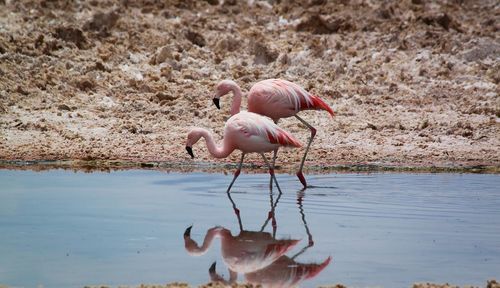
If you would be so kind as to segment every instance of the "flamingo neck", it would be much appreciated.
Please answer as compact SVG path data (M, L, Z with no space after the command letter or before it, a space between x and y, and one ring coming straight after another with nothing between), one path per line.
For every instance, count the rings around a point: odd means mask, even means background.
M226 158L234 149L228 143L224 138L223 142L223 146L218 146L215 142L212 135L206 130L202 130L201 132L202 136L205 140L210 154L216 158Z
M242 93L240 88L237 84L233 84L235 85L232 85L233 97L233 99L231 107L231 112L230 110L231 115L234 115L240 112L241 105L242 99Z
M208 230L201 247L193 240L189 237L185 239L185 247L188 252L193 255L197 255L199 256L205 254L212 242L215 237L218 236L224 235L226 233L222 233L225 229L221 227L215 227Z

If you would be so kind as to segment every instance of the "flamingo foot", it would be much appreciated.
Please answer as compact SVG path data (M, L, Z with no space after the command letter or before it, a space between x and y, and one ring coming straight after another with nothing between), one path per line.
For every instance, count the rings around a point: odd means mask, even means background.
M303 174L302 171L298 171L300 172L296 172L298 173L296 174L302 184L304 188L307 188L307 183Z

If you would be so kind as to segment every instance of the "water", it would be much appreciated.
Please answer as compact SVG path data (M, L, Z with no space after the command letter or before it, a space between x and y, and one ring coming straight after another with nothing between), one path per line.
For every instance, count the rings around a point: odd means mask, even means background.
M273 265L293 263L296 268L305 263L321 263L331 257L331 262L315 276L300 283L300 287L316 287L320 285L340 283L356 287L408 287L415 282L430 282L484 285L487 279L500 278L500 177L496 175L458 174L349 174L309 175L308 181L318 187L299 193L299 183L294 176L277 175L283 192L280 197L275 188L270 195L267 174L242 174L233 188L231 197L240 213L242 229L256 233L244 233L247 247L254 250L245 252L229 242L240 233L238 220L225 190L231 179L231 175L195 173L183 174L154 171L126 171L106 173L77 173L57 170L42 172L0 170L0 284L16 287L80 287L100 284L119 285L156 284L183 280L195 285L210 282L209 268L213 262L217 263L212 277L223 274L227 281L230 275L221 253L221 238L216 238L203 256L191 256L184 247L184 231L193 224L190 237L200 246L209 228L221 226L230 231L234 237L224 237L226 253L240 253L238 257L226 257L226 262L247 259L240 267L260 264L256 259L263 254L259 240L264 236L273 239L273 220L267 221L273 200L276 225L274 239L301 240ZM261 277L267 268L276 277L294 267L267 267L258 275L250 273L246 277ZM239 273L238 280L243 282L244 274ZM263 226L267 234L258 233ZM309 247L309 236L315 244Z

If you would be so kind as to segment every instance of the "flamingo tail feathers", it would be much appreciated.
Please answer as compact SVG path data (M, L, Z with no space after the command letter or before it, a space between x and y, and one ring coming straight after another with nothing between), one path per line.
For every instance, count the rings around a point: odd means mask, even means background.
M276 131L276 133L272 133L268 131L267 134L269 141L274 144L279 144L283 146L302 147L302 144L294 137L290 134L285 131L280 129L280 130Z
M324 262L318 265L316 264L311 265L306 268L307 272L307 274L306 278L309 279L314 277L317 275L328 266L331 260L331 256L329 256Z
M267 257L271 254L275 255L280 256L286 253L294 247L299 241L300 240L282 240L277 243L269 244L268 245L265 254Z
M312 95L310 96L313 103L312 102L312 107L313 109L324 110L328 112L331 116L332 117L335 115L334 112L330 106L320 98L318 96Z

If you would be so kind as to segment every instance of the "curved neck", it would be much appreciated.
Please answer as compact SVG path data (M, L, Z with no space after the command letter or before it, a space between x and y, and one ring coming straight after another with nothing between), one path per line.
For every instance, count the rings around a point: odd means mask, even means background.
M216 145L216 144L211 134L206 130L202 130L202 136L205 140L210 154L215 157L218 158L225 158L235 149L229 145L228 145L227 141L223 140L223 145L221 146Z
M227 230L221 227L215 227L208 230L204 239L203 243L201 247L189 236L185 236L184 240L185 244L185 248L191 255L195 255L199 256L205 254L212 242L216 235L217 236L225 236L229 232L230 236L230 232Z
M231 112L230 110L231 115L234 115L240 112L242 97L242 93L240 87L236 84L232 86L233 95L233 99L231 107Z

